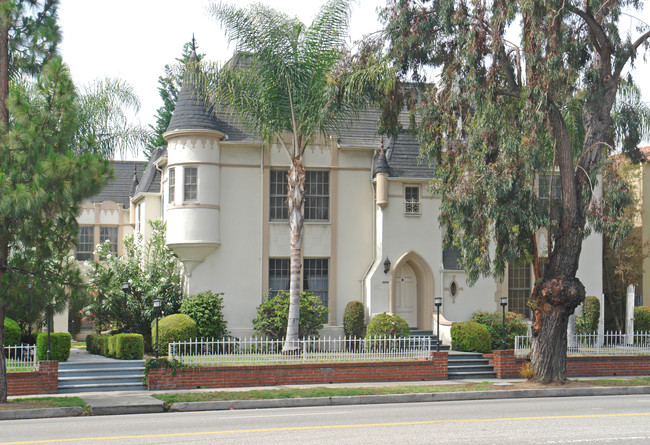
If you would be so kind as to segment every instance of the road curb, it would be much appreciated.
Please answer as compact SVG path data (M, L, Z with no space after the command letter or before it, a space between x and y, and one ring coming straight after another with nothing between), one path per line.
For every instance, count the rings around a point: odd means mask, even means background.
M510 399L545 397L576 397L644 394L650 394L650 386L629 386L625 387L558 388L459 392L405 394L344 396L291 399L244 400L234 401L192 402L178 402L173 404L167 409L171 412L182 412L224 410L276 408L322 406L333 406L375 404L431 402Z
M79 406L73 406L71 407L47 408L16 410L0 410L0 420L13 420L30 419L79 416L83 413L83 408Z

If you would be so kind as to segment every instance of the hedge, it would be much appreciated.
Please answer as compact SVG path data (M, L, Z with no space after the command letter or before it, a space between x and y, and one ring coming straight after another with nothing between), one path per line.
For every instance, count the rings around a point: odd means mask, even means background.
M144 340L142 334L119 334L114 336L115 340L115 348L116 358L125 360L140 359L144 358Z
M72 336L68 333L50 333L50 356L51 360L61 361L65 361L70 357L71 342ZM47 351L48 333L39 333L37 337L37 360L47 360Z
M17 322L12 319L5 317L4 320L4 331L3 346L14 346L20 344L21 332L20 328Z

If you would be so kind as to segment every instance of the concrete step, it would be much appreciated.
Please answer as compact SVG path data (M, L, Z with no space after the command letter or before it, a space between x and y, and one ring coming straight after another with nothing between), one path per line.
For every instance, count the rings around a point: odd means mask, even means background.
M118 368L144 367L144 360L125 360L107 359L104 361L86 361L64 362L59 363L59 369L70 370L80 369L84 370L93 369Z
M118 383L96 384L82 384L58 385L58 393L65 394L87 392L123 391L139 391L148 389L141 383Z
M474 379L492 379L496 378L496 372L456 372L452 373L448 373L448 380Z
M92 360L63 363L59 366L58 393L74 393L83 392L106 391L143 390L147 388L143 385L144 371L144 360L118 360L100 357L96 357Z
M117 368L113 367L89 369L59 369L59 377L77 376L82 377L92 377L113 375L136 374L144 374L144 366L139 367L131 367Z
M130 383L138 383L142 384L142 382L144 375L121 375L117 376L88 377L58 377L58 385L65 385L86 384L90 383L97 384Z

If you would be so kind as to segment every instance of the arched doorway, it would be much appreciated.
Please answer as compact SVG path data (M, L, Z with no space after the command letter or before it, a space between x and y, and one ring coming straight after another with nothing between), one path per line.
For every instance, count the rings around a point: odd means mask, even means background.
M405 319L410 327L425 330L432 330L433 320L433 274L425 259L412 250L402 255L395 263L390 281L389 310Z

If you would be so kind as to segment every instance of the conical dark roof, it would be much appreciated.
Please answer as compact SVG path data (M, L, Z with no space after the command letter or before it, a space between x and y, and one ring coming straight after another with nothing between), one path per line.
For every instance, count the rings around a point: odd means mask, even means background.
M220 131L217 120L207 108L203 99L197 97L197 92L190 81L186 78L183 83L171 120L166 132L177 130L191 130L195 129L202 130L211 130ZM188 63L197 62L196 52L193 50Z
M389 173L390 171L390 167L387 160L384 149L382 150L375 164L375 174L380 173Z

